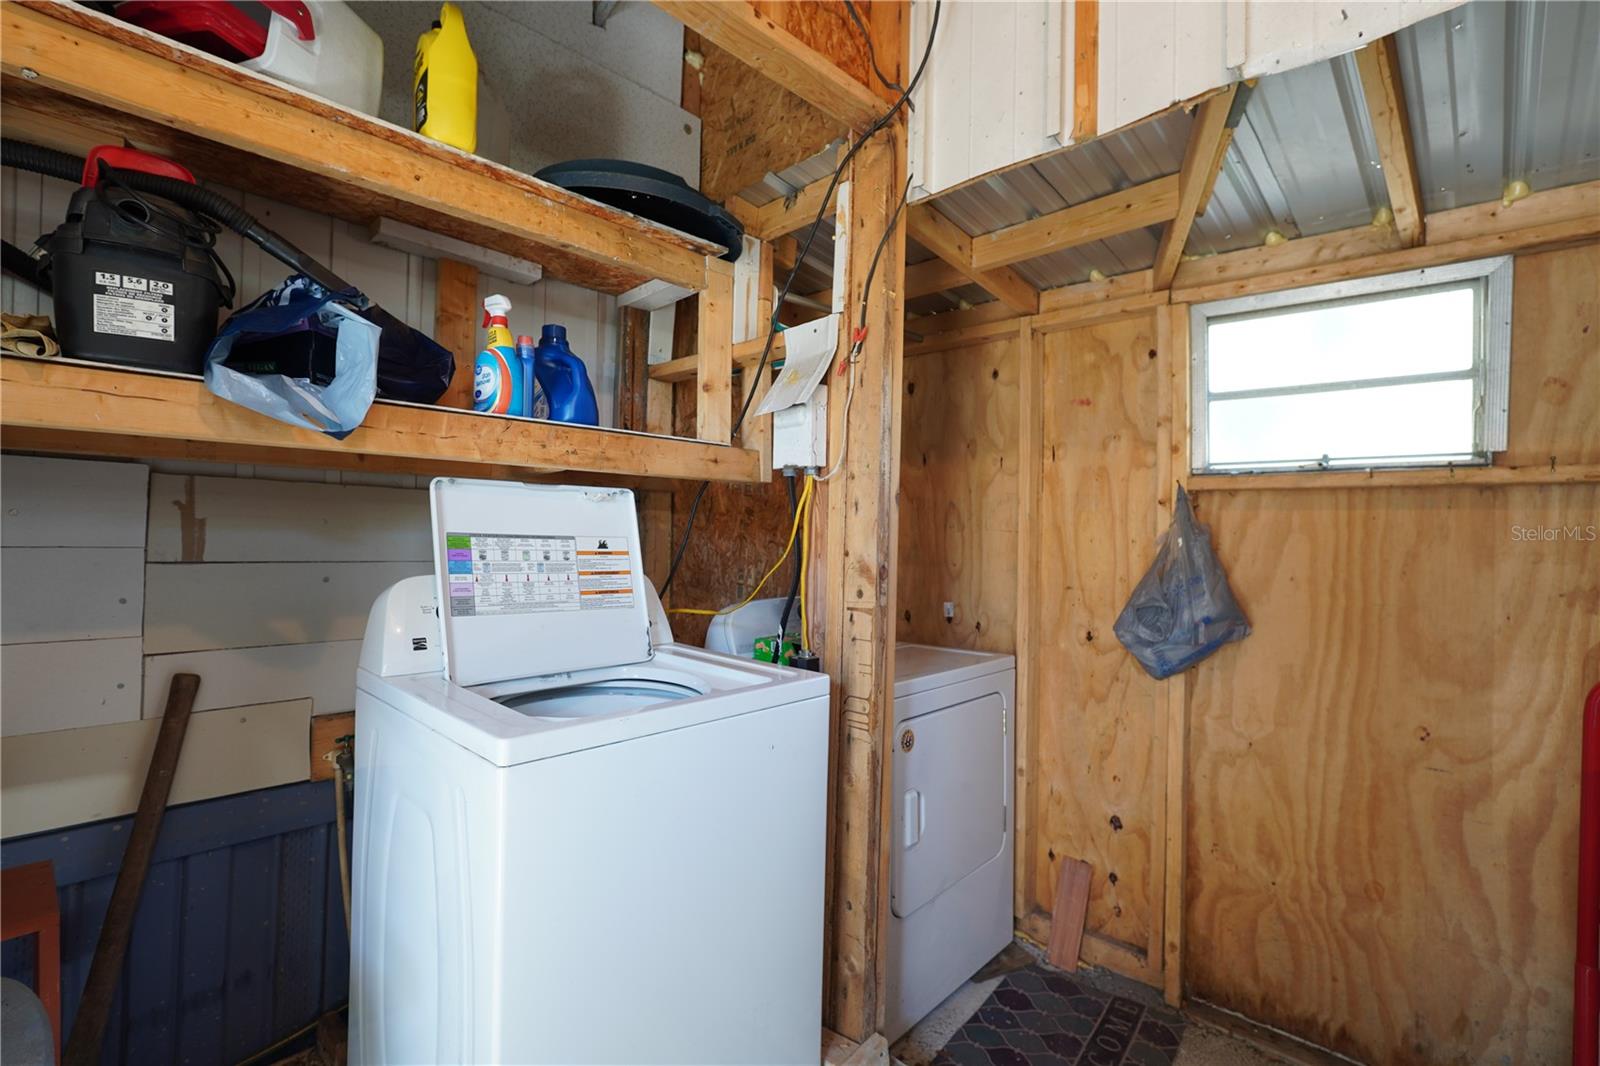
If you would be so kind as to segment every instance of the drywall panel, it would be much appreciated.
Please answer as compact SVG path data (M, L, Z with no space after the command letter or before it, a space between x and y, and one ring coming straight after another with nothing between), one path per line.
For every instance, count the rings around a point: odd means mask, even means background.
M137 807L160 722L156 719L11 737L0 744L0 835L8 838L133 813ZM191 717L168 804L175 805L305 780L308 773L308 742L311 701L305 699L211 711Z
M1053 904L1059 857L1087 860L1094 869L1086 925L1087 941L1100 941L1111 954L1090 955L1127 972L1146 974L1160 965L1147 954L1161 927L1162 817L1165 783L1165 693L1122 648L1111 630L1116 616L1153 555L1156 528L1156 422L1159 388L1153 320L1140 316L1043 337L1043 428L1039 440L1040 488L1034 551L1037 579L1030 622L1036 645L1025 653L1034 700L1027 714L1025 763L1029 768L1023 895L1025 914L1047 915Z
M154 654L289 644L306 644L362 639L371 605L381 591L403 578L432 572L432 563L422 562L341 563L293 563L151 564L145 571L144 652Z
M140 636L144 581L143 548L9 548L0 549L0 642L6 644L103 639Z
M1600 486L1205 493L1200 510L1254 631L1191 674L1191 753L1187 874L1186 972L1191 993L1365 1061L1404 1064L1472 1062L1567 1063L1569 1050L1581 707L1585 689L1600 673L1600 544L1591 539L1600 510ZM1576 530L1544 540L1518 532Z
M0 732L7 736L130 721L139 719L141 668L140 638L130 638L3 645L0 649Z
M1014 652L1016 631L1019 443L1018 341L1009 340L905 359L900 484L900 529L898 596L900 640L989 651ZM953 617L944 617L945 603L953 604Z
M144 661L143 718L159 717L163 712L173 674L186 671L201 676L195 710L205 710L310 697L316 714L351 710L354 706L355 678L361 640L192 652L147 656Z
M140 464L57 459L7 454L0 458L0 499L3 503L3 519L0 523L0 543L7 547L141 547L144 543L148 469Z
M148 562L227 562L432 561L430 521L425 490L249 479L158 474L151 476Z

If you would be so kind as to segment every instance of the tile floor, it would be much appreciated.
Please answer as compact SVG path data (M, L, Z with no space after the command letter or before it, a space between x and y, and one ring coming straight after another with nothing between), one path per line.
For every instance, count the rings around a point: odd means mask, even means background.
M967 983L894 1047L895 1060L910 1066L1267 1066L1281 1061L1229 1035L1193 1022L1163 1002L1159 992L1108 972L1086 968L1070 975L1049 966L1032 951L1015 944L985 969L997 977Z
M1182 1016L1162 1003L1120 993L1103 982L1096 983L1036 963L1005 976L986 1001L934 1057L932 1066L1173 1066L1187 1025Z

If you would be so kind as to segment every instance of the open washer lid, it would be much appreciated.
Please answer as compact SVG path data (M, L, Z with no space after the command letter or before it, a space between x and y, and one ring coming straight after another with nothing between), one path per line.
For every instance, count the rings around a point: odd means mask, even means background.
M630 490L439 478L430 485L433 541L446 676L462 686L645 662L652 656L634 497Z

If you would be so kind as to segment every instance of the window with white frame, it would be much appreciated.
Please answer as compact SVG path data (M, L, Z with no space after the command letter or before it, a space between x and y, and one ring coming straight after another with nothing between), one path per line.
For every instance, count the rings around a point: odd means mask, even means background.
M1505 446L1510 335L1512 260L1504 257L1195 305L1191 310L1192 466L1194 473L1233 473L1314 469L1484 465Z

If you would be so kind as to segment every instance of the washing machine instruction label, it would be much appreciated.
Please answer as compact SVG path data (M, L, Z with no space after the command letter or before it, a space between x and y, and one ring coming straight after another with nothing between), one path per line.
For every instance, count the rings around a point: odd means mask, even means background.
M100 333L171 342L175 340L173 284L135 276L96 271L93 301L93 331Z
M631 560L625 539L447 532L446 538L450 616L505 615L632 606Z

